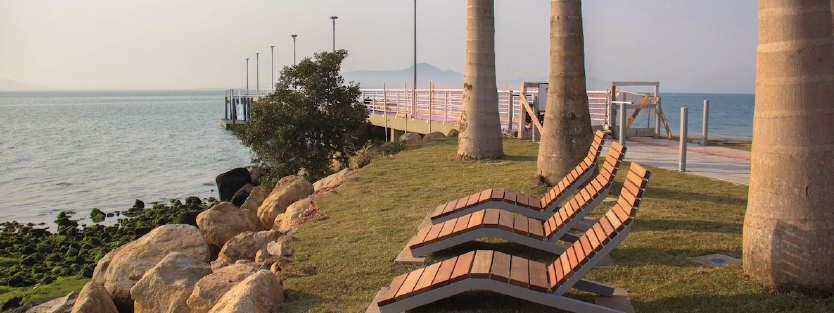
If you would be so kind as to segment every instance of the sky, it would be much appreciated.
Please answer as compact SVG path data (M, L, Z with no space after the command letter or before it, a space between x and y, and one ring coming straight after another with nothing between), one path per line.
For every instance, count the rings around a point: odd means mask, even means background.
M141 0L0 0L0 79L9 79L57 89L160 89L243 88L246 83L246 58L249 58L250 88L267 89L271 82L272 52L276 79L282 67L293 63L293 34L297 34L297 54L299 59L332 49L333 24L330 17L336 15L336 48L348 50L350 55L343 64L342 71L406 69L413 65L414 0L249 0L227 1ZM758 0L584 0L583 6L586 64L586 75L605 81L660 81L661 92L754 93L756 56ZM499 80L540 78L548 75L550 2L542 0L496 0L495 5L496 72ZM465 61L466 2L461 0L417 0L417 61L463 73ZM256 52L258 56L259 79L256 74Z

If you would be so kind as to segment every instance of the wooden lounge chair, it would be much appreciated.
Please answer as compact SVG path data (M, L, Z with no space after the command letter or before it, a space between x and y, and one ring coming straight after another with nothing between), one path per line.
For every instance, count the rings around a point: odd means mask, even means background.
M614 287L582 279L605 255L607 255L628 236L642 196L638 194L631 194L632 187L625 188L617 204L590 228L553 263L549 265L494 251L475 251L395 277L387 289L383 291L376 303L382 313L400 312L471 290L487 290L561 309L576 312L621 312L610 308L566 297L564 293L573 288L604 296L613 296ZM652 174L633 162L629 176L630 181L647 180Z
M583 218L605 199L624 156L612 147L599 174L572 199L545 222L513 212L497 209L485 209L438 224L428 226L419 230L416 236L411 239L408 245L412 256L419 257L484 237L496 237L555 254L563 253L568 248L556 243L559 239L569 241L576 240L576 236L567 232L575 228L587 230L589 225L582 223ZM635 194L639 196L645 186L643 180L633 181L627 179L625 184L634 190Z
M468 196L439 205L431 215L432 224L440 223L487 208L498 208L511 211L542 220L549 218L562 202L592 176L605 139L603 131L597 131L586 158L555 186L542 198L534 197L523 193L501 188L488 189Z

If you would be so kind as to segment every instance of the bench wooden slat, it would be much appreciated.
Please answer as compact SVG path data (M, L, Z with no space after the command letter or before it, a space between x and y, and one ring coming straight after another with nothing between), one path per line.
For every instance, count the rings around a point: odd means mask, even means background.
M616 232L617 232L623 229L625 225L624 226L624 221L620 221L616 216L616 214L611 211L609 211L606 215L606 217L611 224L615 231Z
M501 210L497 209L487 209L483 220L483 227L488 228L497 228L498 226Z
M492 200L497 201L503 201L505 192L505 189L501 188L495 188L492 193L491 198Z
M561 264L559 259L556 259L556 261L547 266L547 275L549 282L548 286L553 289L555 290L554 286L558 281L560 278L557 274L561 274Z
M455 227L452 232L451 236L455 236L464 232L468 231L468 225L470 220L472 216L472 214L468 214L461 217L457 219L457 222L455 223Z
M469 199L469 195L458 200L452 212L456 212L465 208L468 202Z
M602 228L602 224L599 220L592 228L593 228L594 232L598 239L598 240L601 244L605 244L609 242L610 240L605 233L603 226Z
M582 246L577 240L571 247L572 248L573 248L576 259L576 261L580 264L585 263L586 261L586 255Z
M431 285L440 267L441 263L439 262L426 267L423 273L414 288L413 294L415 295L423 293L431 290Z
M641 197L642 195L643 190L630 180L626 180L623 185L623 189L627 191L628 191L628 193L636 197Z
M578 242L582 244L583 251L587 257L588 259L596 253L595 249L592 247L588 235L583 235Z
M492 189L488 189L481 192L480 197L477 203L480 204L486 203L486 202L490 201L492 192Z
M398 291L395 297L395 300L398 301L409 297L413 295L413 291L419 279L423 272L424 272L425 268L420 268L409 273L403 284Z
M621 197L628 201L629 205L624 207L635 207L639 206L640 200L640 198L637 198L627 192L623 193L621 193Z
M593 227L590 227L585 233L589 241L590 246L593 250L598 251L598 248L601 246L598 238Z
M436 240L437 241L443 240L450 237L455 228L456 223L459 219L453 219L443 223L443 227Z
M395 302L395 297L397 293L409 274L408 273L395 277L390 285L388 290L381 296L377 303L380 306L382 306Z
M632 207L632 203L625 199L625 197L621 197L623 196L619 197L618 198L616 205L618 205L622 207Z
M480 228L483 226L484 218L484 216L487 210L481 210L474 213L472 213L468 224L467 229L471 230L475 229Z
M511 256L507 254L500 252L493 252L493 258L492 263L490 271L490 279L496 280L504 282L508 282L510 277Z
M585 203L581 206L583 207L587 206L589 203L593 201L593 197L587 189L588 188L583 188L580 193L585 201Z
M447 203L441 215L439 216L444 216L448 214L451 214L455 210L457 203L460 199L456 200L454 200Z
M614 141L611 146L614 150L619 151L623 151L625 147L618 143L619 142Z
M450 283L454 283L469 277L471 268L474 260L475 251L471 251L458 257L453 271L450 279Z
M548 288L548 276L547 269L544 263L533 261L529 261L529 288L536 291L543 292L547 292Z
M449 203L447 202L436 207L436 209L432 212L431 216L434 217L436 217L442 215L445 208Z
M605 236L610 240L611 236L615 234L616 232L615 228L613 227L607 217L603 217L598 221L601 225L603 229L604 233Z
M415 237L413 237L409 243L409 247L416 247L421 246L423 242L431 227L425 227L421 229L420 229Z
M640 165L635 163L632 163L629 170L634 172L639 176L648 178L650 174L650 172Z
M639 175L633 172L629 172L626 179L633 182L637 185L642 189L646 187L647 181L643 179L645 178L643 176L639 176Z
M579 265L579 261L577 257L577 246L573 245L571 245L571 247L566 250L565 254L567 254L567 256L568 264L572 272Z
M557 281L551 283L551 285L555 284L561 284L572 272L572 267L570 264L568 255L567 251L561 255L558 260L561 267L561 271L562 275L559 279L559 272L557 269Z
M442 224L437 224L432 226L423 241L423 244L427 244L436 241L436 240L440 233L445 223L440 223Z
M481 193L476 193L469 196L466 206L465 205L466 208L471 207L477 204L480 199L480 197Z
M449 259L442 262L434 279L431 285L431 289L436 289L443 286L450 284L450 280L457 261L461 257L454 257L456 258Z
M470 276L474 278L489 278L489 276L493 258L493 251L485 250L476 251L474 260L470 272Z
M509 203L512 204L516 204L517 195L515 191L509 190L505 190L504 199L504 201Z
M614 212L617 217L618 218L622 221L624 222L628 220L630 218L629 214L621 207L619 206L615 206L610 210Z
M515 256L511 256L511 262L509 283L520 287L529 288L530 284L530 267L529 260Z
M520 214L516 213L515 213L513 229L514 232L522 235L527 236L529 233L529 225L528 218Z
M511 232L513 231L514 221L514 213L507 211L505 211L501 210L500 212L499 223L498 228L506 230Z
M544 237L544 231L542 222L536 219L532 218L528 218L528 228L529 236L538 239L543 239Z

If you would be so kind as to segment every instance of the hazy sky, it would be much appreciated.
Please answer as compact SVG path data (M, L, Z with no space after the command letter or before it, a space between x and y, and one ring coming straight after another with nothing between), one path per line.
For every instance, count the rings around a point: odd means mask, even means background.
M11 79L54 88L135 89L240 88L245 85L246 71L245 58L250 57L250 87L255 88L255 53L260 51L260 86L265 90L270 83L270 45L275 45L274 56L276 77L284 65L292 64L292 34L298 34L297 49L299 59L332 48L332 25L329 16L336 15L336 45L349 51L350 55L342 67L344 71L405 69L412 65L413 0L281 0L195 1L173 0L0 0L0 79ZM638 80L661 81L661 91L739 93L752 93L754 89L758 1L754 0L584 0L583 5L586 48L586 75L603 80ZM496 0L496 73L499 79L535 79L548 75L550 2L543 0ZM427 62L440 68L463 72L464 62L466 0L418 0L418 62Z

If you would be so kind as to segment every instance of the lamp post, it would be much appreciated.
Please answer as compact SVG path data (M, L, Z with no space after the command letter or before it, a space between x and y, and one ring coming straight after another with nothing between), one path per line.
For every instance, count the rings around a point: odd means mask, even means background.
M271 47L270 45L271 51L271 89L275 87L274 78L274 45L272 45Z
M293 40L293 55L294 65L296 65L296 39L298 35L295 34L291 35L291 36Z
M249 86L249 68L248 66L249 62L249 58L246 58L246 86L247 92L248 94Z
M256 53L256 90L260 90L259 87L259 53Z
M330 18L333 22L333 52L335 52L335 22L338 17L336 16L331 16Z
M416 107L416 94L417 72L417 0L414 0L414 46L413 57L414 55L413 64L413 85L412 100L413 106L411 107ZM430 113L432 108L429 108ZM414 112L411 113L414 114Z

